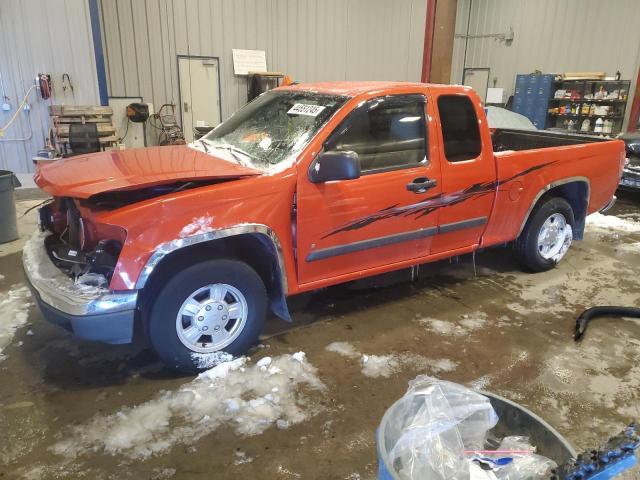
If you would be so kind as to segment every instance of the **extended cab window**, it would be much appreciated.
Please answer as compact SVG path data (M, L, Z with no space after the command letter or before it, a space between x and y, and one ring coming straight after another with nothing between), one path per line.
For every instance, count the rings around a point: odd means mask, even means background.
M353 151L358 154L362 172L372 172L415 165L425 161L426 142L424 109L425 101L422 95L408 95L406 96L389 96L371 100L352 112L330 137L326 145L326 150Z
M472 102L468 97L460 95L443 95L438 98L438 105L445 155L449 162L456 162L474 159L481 153L481 143L477 117Z

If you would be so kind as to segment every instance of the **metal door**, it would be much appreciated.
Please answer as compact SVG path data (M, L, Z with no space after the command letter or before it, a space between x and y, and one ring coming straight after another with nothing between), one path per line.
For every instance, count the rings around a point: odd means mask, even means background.
M210 57L178 56L178 67L180 91L180 106L182 125L186 142L192 142L194 137L194 128L198 126L216 126L221 122L219 63L218 58Z

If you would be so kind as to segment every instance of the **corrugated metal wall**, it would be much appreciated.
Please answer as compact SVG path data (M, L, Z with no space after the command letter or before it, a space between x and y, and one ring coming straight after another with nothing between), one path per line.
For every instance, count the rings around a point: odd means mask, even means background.
M0 111L0 127L9 120L38 73L50 73L54 81L54 103L99 104L99 98L89 12L87 0L1 0L0 5L0 70L7 95L10 99L11 112ZM48 113L48 101L41 100L34 89L29 96L30 113L21 112L17 121L0 138L0 168L21 172L33 171L31 157L41 148L50 125ZM63 93L60 83L64 72L70 75L74 88L74 94ZM25 141L11 140L20 138L29 138Z
M510 96L513 92L516 73L530 73L537 69L547 73L561 73L567 71L606 71L608 75L614 75L619 69L623 78L635 80L640 62L640 0L618 0L606 2L595 0L458 0L456 31L451 79L451 83L461 83L464 67L490 67L490 79L497 78L496 86L505 88ZM510 46L494 38L469 38L467 46L466 60L464 64L465 39L457 35L465 35L469 18L469 35L484 35L494 33L505 33L511 27L514 32L514 39Z
M141 96L158 107L167 102L179 103L177 64L177 55L199 55L220 57L222 117L226 118L246 102L246 78L233 75L232 49L266 50L268 69L282 71L298 81L345 80L420 80L426 8L426 0L107 0L102 0L101 7L109 96Z

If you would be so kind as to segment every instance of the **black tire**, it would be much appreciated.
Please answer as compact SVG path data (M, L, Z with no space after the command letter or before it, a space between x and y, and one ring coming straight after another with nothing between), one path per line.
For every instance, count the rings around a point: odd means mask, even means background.
M185 300L195 291L210 284L223 283L233 286L241 292L247 303L247 317L245 325L232 343L220 350L234 356L244 355L256 342L263 328L267 312L267 295L265 286L259 275L247 264L238 260L216 259L197 263L178 272L170 278L156 296L148 318L148 329L151 346L160 358L169 368L190 373L204 370L214 365L199 362L197 353L185 346L178 336L176 325L177 314Z
M555 267L562 258L557 261L553 259L547 259L543 257L538 249L538 237L544 223L549 217L555 213L561 213L573 230L575 227L575 220L573 211L570 205L565 199L558 197L550 197L537 205L527 221L526 225L515 243L514 249L520 263L527 269L533 272L540 272L549 270Z

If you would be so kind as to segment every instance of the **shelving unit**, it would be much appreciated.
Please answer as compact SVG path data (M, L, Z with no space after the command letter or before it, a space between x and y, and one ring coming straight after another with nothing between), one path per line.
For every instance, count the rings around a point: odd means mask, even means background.
M621 132L631 82L627 80L562 80L554 83L554 95L549 101L547 127L556 130L563 130L573 133L603 136L614 136ZM602 124L596 125L597 120L602 119ZM564 97L558 97L564 90Z
M512 110L529 118L538 129L564 130L573 133L609 136L613 136L621 132L631 82L627 80L555 80L560 77L555 74L522 74L517 76ZM600 117L603 121L602 131L595 131L595 123ZM556 98L563 89L566 97ZM589 107L589 111L582 111L585 104ZM584 120L588 120L588 124L582 129ZM604 124L607 120L606 129Z

